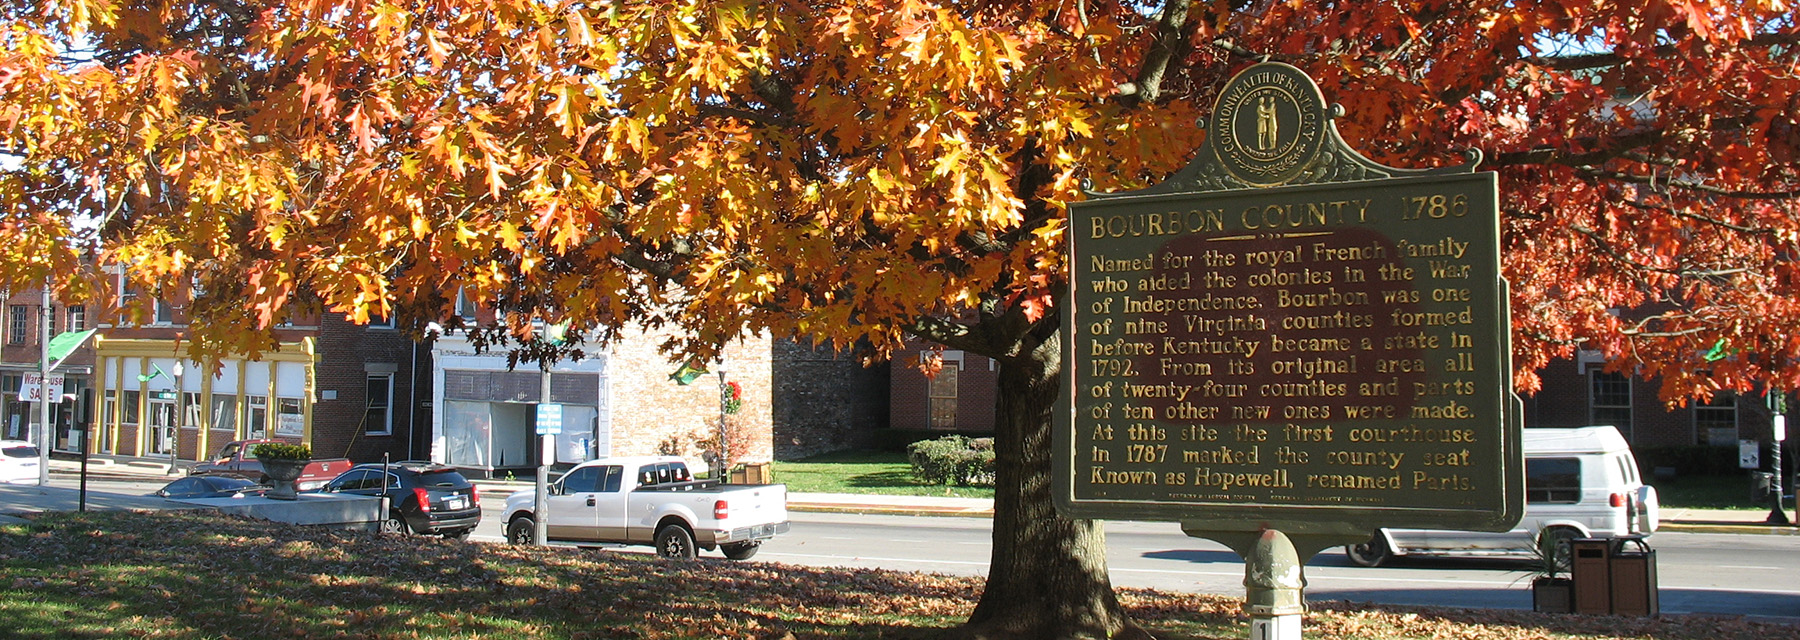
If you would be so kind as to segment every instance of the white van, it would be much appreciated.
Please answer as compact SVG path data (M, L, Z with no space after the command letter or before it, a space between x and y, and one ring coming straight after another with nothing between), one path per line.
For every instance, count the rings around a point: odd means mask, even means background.
M1658 505L1655 489L1643 483L1629 445L1612 425L1575 428L1525 428L1523 433L1526 479L1526 508L1520 522L1512 530L1500 533L1446 530L1379 529L1368 542L1346 546L1346 555L1354 564L1372 567L1400 555L1461 556L1535 556L1537 548L1566 550L1566 539L1650 534L1658 528Z

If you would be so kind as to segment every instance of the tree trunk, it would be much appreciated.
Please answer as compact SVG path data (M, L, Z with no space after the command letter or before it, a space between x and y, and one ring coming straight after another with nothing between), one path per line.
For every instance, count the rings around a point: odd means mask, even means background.
M1038 322L1019 355L1000 361L996 421L996 490L992 553L985 590L969 620L948 637L974 639L1002 639L1151 638L1128 618L1116 599L1107 570L1104 533L1100 521L1065 519L1053 509L1052 464L1052 413L1062 379L1061 333L1054 315Z

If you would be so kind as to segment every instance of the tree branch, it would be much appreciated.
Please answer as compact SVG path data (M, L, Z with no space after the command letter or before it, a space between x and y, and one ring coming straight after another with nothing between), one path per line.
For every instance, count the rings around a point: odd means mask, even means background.
M1165 0L1164 6L1159 13L1155 32L1134 82L1119 87L1117 95L1129 104L1155 103L1161 96L1163 82L1171 66L1183 57L1188 47L1189 32L1188 21L1191 0Z
M1613 52L1566 56L1529 56L1521 60L1536 67L1560 71L1575 71L1615 66L1624 62L1625 58ZM1800 44L1800 32L1784 32L1760 34L1737 44L1741 47L1763 47ZM1648 57L1666 59L1678 57L1680 53L1675 45L1663 45L1651 49Z

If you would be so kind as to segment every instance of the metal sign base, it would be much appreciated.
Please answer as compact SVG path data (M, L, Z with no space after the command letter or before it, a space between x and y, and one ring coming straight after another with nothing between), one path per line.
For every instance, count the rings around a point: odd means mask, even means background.
M1360 537L1337 532L1298 534L1291 536L1273 528L1254 531L1225 531L1214 528L1213 522L1183 522L1183 529L1189 536L1213 540L1224 544L1245 559L1245 595L1244 612L1251 616L1249 640L1301 640L1302 614L1306 611L1304 567L1306 560L1327 548L1358 542Z

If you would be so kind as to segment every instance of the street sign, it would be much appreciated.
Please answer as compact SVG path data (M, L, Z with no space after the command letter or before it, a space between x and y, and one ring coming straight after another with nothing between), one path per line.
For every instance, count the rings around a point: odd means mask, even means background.
M556 435L562 433L562 404L538 404L536 411L536 435Z
M19 393L19 399L23 402L39 402L43 378L41 374L36 372L25 372L23 378ZM49 376L49 403L60 403L63 395L65 378L61 376Z
M1760 441L1740 438L1739 443L1739 467L1743 469L1760 469L1762 465L1760 461Z
M1384 527L1506 530L1523 513L1522 424L1510 387L1509 304L1500 271L1497 178L1470 166L1409 171L1377 165L1342 144L1313 81L1291 66L1265 62L1238 75L1222 90L1199 159L1161 185L1123 194L1101 194L1070 205L1071 302L1064 326L1066 378L1056 446L1058 508L1071 517L1180 521L1231 530L1280 524L1284 532L1365 532Z

